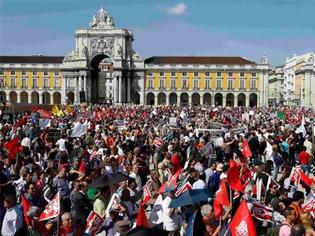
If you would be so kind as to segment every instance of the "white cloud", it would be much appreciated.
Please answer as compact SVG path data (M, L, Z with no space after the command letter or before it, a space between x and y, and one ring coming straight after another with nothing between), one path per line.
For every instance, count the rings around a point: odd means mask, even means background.
M186 4L184 3L180 3L178 4L173 7L167 9L167 11L169 14L176 15L183 15L185 12L187 8Z

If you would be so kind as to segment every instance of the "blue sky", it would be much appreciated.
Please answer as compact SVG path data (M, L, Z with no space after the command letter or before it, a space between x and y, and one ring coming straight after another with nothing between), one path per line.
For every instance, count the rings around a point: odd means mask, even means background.
M63 56L74 47L74 39L73 35L76 29L87 28L90 21L98 9L102 6L114 17L116 28L127 28L132 30L135 36L134 47L144 58L155 55L234 56L239 56L258 61L265 52L273 66L284 63L286 57L290 57L294 54L301 54L315 50L315 0L192 0L188 1L158 0L0 0L0 55L22 55L39 54Z

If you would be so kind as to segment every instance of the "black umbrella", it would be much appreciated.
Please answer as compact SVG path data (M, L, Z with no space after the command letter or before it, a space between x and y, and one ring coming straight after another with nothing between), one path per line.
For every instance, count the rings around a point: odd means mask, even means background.
M126 175L119 172L112 174L107 174L102 176L98 178L93 181L92 182L89 187L92 188L102 188L108 185L108 186L116 184L124 181L131 180L132 178Z

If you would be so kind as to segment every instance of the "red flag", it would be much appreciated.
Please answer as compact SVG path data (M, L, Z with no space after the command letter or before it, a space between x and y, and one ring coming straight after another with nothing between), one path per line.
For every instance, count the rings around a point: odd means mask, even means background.
M150 190L146 184L143 188L143 196L142 203L145 204L149 201L150 201L150 200L152 197Z
M256 235L256 232L254 222L249 210L247 204L245 200L243 200L240 205L233 218L230 224L230 228L231 234L233 236L249 236Z
M222 213L223 206L229 206L231 205L229 199L229 197L227 191L226 184L226 180L222 180L220 184L220 188L219 189L216 193L216 195L214 201L214 213L216 218L221 218L219 217L223 214Z
M315 214L315 198L310 198L305 202L303 203L302 208L302 209L304 213L309 212L314 212Z
M85 233L91 235L91 236L95 236L97 232L98 232L104 221L104 219L98 215L95 211L91 211L86 221L86 224Z
M78 171L84 175L85 175L85 171L86 167L85 161L81 160L80 166Z
M30 204L29 200L26 199L24 195L21 195L21 201L23 209L24 217L24 218L26 225L29 225L29 219L27 213L30 207L31 207L31 202Z
M46 205L45 209L40 216L40 219L38 220L42 221L46 220L59 216L60 210L60 196L59 191L55 196L51 202Z
M14 159L16 154L20 152L19 151L20 146L19 141L20 141L18 137L15 138L5 143L4 146L9 154L9 159L12 160Z
M252 156L252 154L249 147L248 143L246 139L243 139L243 148L242 153L246 159L247 158L248 158Z
M181 169L179 169L168 181L162 184L159 190L160 193L163 193L167 191L168 190L172 190L176 189L177 184L177 180L181 172Z
M237 164L235 161L230 159L230 167L227 172L227 178L230 185L233 190L239 192L243 192L244 190L242 185L241 180L239 176L239 172Z
M144 207L144 203L143 205L141 201L140 206L138 214L136 221L136 226L139 227L143 227L147 228L149 225L148 220L145 214Z
M175 193L175 197L176 197L185 192L192 189L192 187L190 183L188 182L186 183L178 189Z
M299 169L300 181L301 183L301 181L310 188L311 188L312 183L312 179L304 173L302 169Z

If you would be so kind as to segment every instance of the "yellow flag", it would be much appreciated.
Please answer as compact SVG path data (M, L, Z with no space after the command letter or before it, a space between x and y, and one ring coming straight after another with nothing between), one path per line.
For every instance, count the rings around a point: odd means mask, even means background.
M56 116L58 116L59 112L60 112L59 108L55 105L52 109L52 114Z
M64 114L62 110L59 110L58 115L56 115L60 117L64 116Z
M65 110L67 113L72 113L73 112L73 108L69 105L66 105Z

